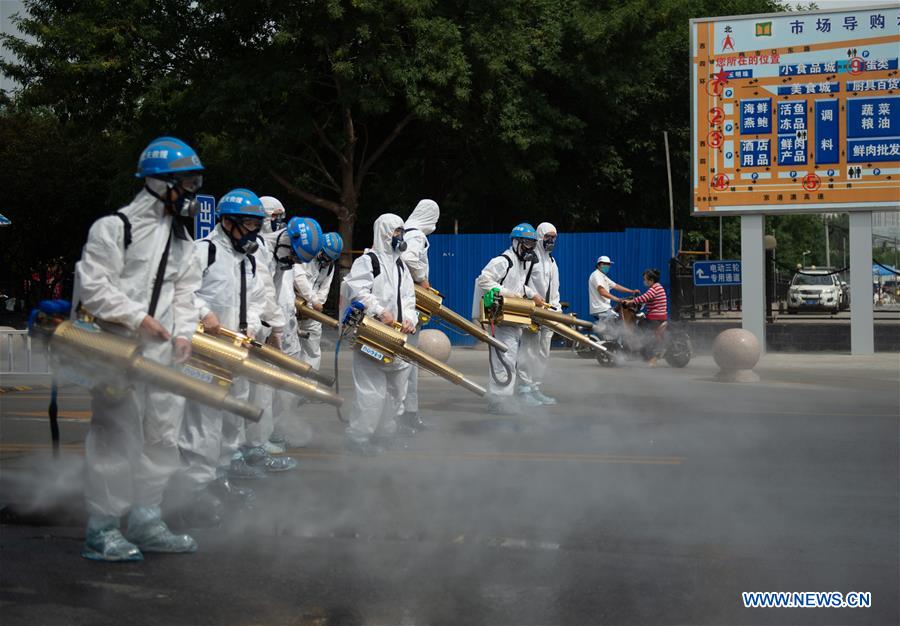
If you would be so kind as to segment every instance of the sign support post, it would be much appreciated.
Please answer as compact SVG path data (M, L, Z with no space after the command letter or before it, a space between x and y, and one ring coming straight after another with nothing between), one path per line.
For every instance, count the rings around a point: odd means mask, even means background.
M762 353L765 353L766 343L765 308L765 291L764 216L760 215L745 215L740 217L741 223L741 245L742 279L741 289L742 305L742 328L754 334L759 342Z
M872 212L855 211L849 213L850 249L850 287L851 293L850 302L851 324L851 355L870 355L874 353L874 329L872 273L873 258L872 253Z

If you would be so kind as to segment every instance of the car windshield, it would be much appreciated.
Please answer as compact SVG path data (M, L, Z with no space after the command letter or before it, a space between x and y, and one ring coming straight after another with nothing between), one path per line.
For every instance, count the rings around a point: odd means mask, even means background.
M806 285L829 286L834 285L832 275L826 275L796 274L792 281L792 285Z

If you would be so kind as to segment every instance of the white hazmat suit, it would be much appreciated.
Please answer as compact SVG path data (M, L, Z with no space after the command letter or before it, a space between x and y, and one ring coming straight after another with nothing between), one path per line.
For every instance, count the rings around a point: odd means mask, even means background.
M197 314L193 294L200 283L200 272L192 262L193 246L185 232L176 237L172 215L165 215L163 203L143 189L131 203L120 210L130 226L130 244L125 246L125 222L116 215L101 218L94 223L75 269L74 302L99 320L120 325L135 333L148 312L155 279L168 237L172 237L161 290L153 317L175 338L190 339L196 326ZM179 469L178 436L184 412L185 398L134 382L126 388L113 390L98 386L92 390L92 417L85 444L85 496L89 516L120 517L134 505L158 507L168 480ZM142 356L164 364L172 362L172 344L168 342L146 341Z
M262 327L261 323L266 299L262 277L258 268L254 268L253 257L236 251L228 235L220 222L208 236L195 242L193 263L202 274L202 284L195 293L200 320L210 312L214 313L222 326L256 336ZM215 480L217 465L228 463L233 453L237 451L244 438L243 420L235 415L188 400L187 409L179 443L187 466L184 475L191 489L199 490ZM242 378L235 378L230 395L247 402L249 395L249 382ZM241 319L242 299L246 320L246 328L242 328ZM241 288L241 273L245 280L244 294ZM210 246L214 248L215 254L210 253Z
M475 281L475 298L473 304L473 318L477 319L480 315L481 300L486 292L498 287L502 296L533 298L535 292L531 286L527 284L528 273L537 262L526 262L521 260L511 246L507 251L489 261ZM493 349L492 359L489 363L489 374L493 371L489 378L488 393L495 396L510 396L514 394L516 375L515 368L520 340L523 332L522 327L498 326L494 329L495 337L507 347L507 352L502 354ZM504 362L511 368L509 376L502 364Z
M262 325L254 338L258 341L265 344L273 334L283 344L286 330L290 325L278 300L278 282L281 278L271 250L275 247L274 239L275 233L267 232L260 235L258 240L259 247L253 254L256 260L257 273L261 281L265 298L260 320L268 325ZM270 386L250 382L249 402L263 409L263 414L259 422L245 424L246 446L261 447L268 441L274 427L273 404L275 392ZM269 220L265 220L262 230L267 230Z
M524 393L539 389L545 373L549 357L553 331L541 326L536 333L527 329L523 332L516 365L520 391ZM549 233L556 233L556 229L551 223L543 222L537 228L538 243L535 249L538 256L538 261L531 273L529 286L557 311L561 310L559 290L560 286L559 269L551 254L544 249L543 237Z
M309 263L295 266L294 271L294 289L299 296L304 299L309 306L324 305L328 297L335 271L335 263L323 263L318 256ZM308 337L299 338L300 350L300 359L318 369L321 364L321 353L322 323L311 319L302 319L299 323L300 333L308 333Z
M404 225L404 237L408 247L400 256L408 268L414 282L418 284L429 281L428 236L434 232L440 216L440 211L437 203L428 199L423 199L416 206ZM419 412L418 391L418 366L411 364L406 394L401 411L411 414L415 414ZM418 345L418 332L408 338L410 345Z
M393 214L384 214L375 221L373 247L355 261L342 283L341 293L343 302L359 301L365 308L366 315L376 317L388 310L398 322L411 321L414 325L416 319L415 296L412 278L398 251L392 248L391 241L395 230L403 227L403 219ZM353 377L356 393L349 424L346 431L348 437L358 443L368 443L382 421L384 430L389 432L396 429L395 417L405 394L409 365L400 358L387 365L354 349L353 362ZM371 254L377 257L378 271L376 275Z

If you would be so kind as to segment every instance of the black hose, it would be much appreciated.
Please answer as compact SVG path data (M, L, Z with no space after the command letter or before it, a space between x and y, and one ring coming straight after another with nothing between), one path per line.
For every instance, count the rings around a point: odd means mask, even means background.
M58 382L56 377L52 378L50 405L49 403L48 412L51 434L52 451L54 459L59 457L60 443L60 436L58 420Z
M503 357L499 350L493 346L489 345L488 347L489 353L489 368L491 376L495 383L502 387L509 385L512 381L513 376L513 372L511 367ZM505 381L499 379L495 372L494 361L494 354L496 351L496 358L498 358L506 373L506 377ZM491 336L495 338L493 318L491 320L490 326L491 332Z
M339 375L339 354L341 343L344 337L345 332L343 326L341 326L336 344L334 362L334 387L336 396L340 394ZM350 422L344 418L340 405L335 406L338 420L346 424Z

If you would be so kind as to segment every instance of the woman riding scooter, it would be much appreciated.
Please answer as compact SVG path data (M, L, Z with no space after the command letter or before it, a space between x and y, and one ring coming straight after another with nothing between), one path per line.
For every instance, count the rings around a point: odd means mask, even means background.
M658 359L663 350L661 327L667 322L667 298L666 293L660 282L660 271L651 267L643 272L643 278L647 291L637 297L624 301L625 306L646 305L646 317L640 321L640 328L649 332L653 332L655 336L653 341L648 341L641 352L651 367L656 367Z

